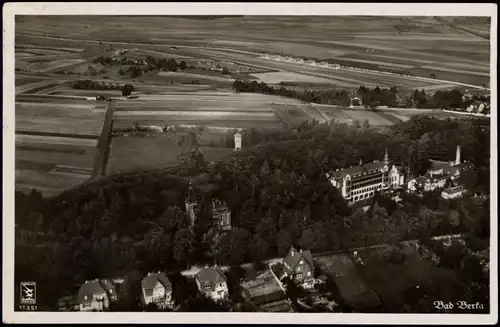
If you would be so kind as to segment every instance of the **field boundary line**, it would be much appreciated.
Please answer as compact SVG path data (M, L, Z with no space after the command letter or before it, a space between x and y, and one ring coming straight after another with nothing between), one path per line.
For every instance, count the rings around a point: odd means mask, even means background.
M110 150L111 132L111 128L113 120L113 104L110 100L106 107L106 113L103 126L101 130L101 134L96 147L97 151L95 158L94 167L91 179L92 180L102 176L106 173L106 169Z

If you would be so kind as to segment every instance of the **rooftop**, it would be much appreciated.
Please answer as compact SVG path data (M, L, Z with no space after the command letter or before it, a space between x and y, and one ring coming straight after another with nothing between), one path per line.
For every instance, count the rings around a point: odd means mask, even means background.
M216 266L214 267L207 267L206 265L206 267L202 269L196 274L195 278L202 284L207 282L211 283L212 287L214 287L214 284L219 283L227 282L226 278L224 274L220 268Z
M168 278L164 273L159 272L157 273L148 273L148 275L142 279L141 284L142 290L143 288L146 294L146 295L150 296L158 283L159 283L167 290L172 290L172 285Z
M336 178L343 178L348 175L356 175L364 173L374 172L383 168L385 163L377 161L373 162L367 163L360 165L343 169L340 169L333 172L333 176Z

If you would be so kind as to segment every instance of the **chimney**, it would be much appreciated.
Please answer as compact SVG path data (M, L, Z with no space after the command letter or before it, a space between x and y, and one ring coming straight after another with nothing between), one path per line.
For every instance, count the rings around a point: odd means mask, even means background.
M303 253L303 251L304 250L300 249L300 253Z
M291 256L294 257L295 253L295 252L292 248L291 252Z
M459 165L461 162L461 152L460 145L457 145L456 156L455 165Z

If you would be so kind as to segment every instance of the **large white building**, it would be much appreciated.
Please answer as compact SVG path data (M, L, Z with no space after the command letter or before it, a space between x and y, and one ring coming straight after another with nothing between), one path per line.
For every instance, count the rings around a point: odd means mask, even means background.
M376 161L364 164L361 163L357 166L341 169L327 173L327 177L330 181L332 185L340 190L342 195L350 204L373 197L376 192L386 190L390 188L398 188L403 186L404 182L404 176L401 168L390 164L387 149L384 158L382 162Z

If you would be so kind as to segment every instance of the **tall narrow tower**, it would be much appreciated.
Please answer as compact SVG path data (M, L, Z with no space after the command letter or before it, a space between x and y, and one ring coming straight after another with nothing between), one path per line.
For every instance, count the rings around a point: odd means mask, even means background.
M237 133L234 134L234 137L235 149L233 150L237 151L241 150L242 144L242 138L241 134L237 132Z
M461 161L461 152L460 145L457 145L456 154L455 165L460 165Z
M384 165L388 166L389 165L389 161L388 150L386 147L385 154L383 160Z
M195 196L194 191L194 189L192 184L190 181L189 186L188 195L185 201L185 205L186 211L191 221L191 227L194 226L196 219L196 210L198 203Z

